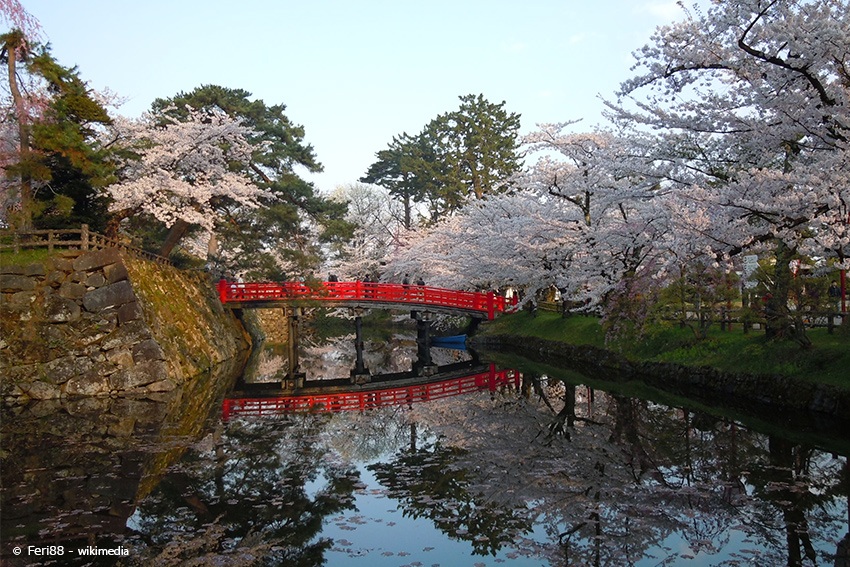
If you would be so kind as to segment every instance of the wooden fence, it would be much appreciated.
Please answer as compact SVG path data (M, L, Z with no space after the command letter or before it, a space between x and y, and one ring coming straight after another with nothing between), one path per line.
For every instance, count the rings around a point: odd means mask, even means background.
M744 309L740 308L719 308L715 310L708 310L698 311L694 308L687 310L683 319L681 310L671 310L661 315L662 319L668 321L677 321L689 324L699 324L701 315L712 325L718 325L722 331L731 330L736 326L744 330L765 328L766 320L763 313L750 309ZM842 316L849 316L838 311L804 311L795 314L807 328L826 327L831 331L836 326L840 324ZM539 301L536 306L537 310L561 313L564 317L569 316L571 308L577 305L560 301Z
M688 324L699 324L701 316L710 325L718 324L722 331L732 330L736 325L745 330L752 329L764 329L767 321L763 311L752 309L745 309L740 308L721 308L710 310L697 311L696 309L688 310L683 317L681 310L671 310L661 315L662 319L668 321L676 321ZM794 317L800 321L807 328L826 327L831 330L839 323L843 313L836 311L799 311L794 313Z
M57 249L82 250L82 251L102 249L112 247L119 248L136 256L160 263L172 265L168 259L90 230L88 224L83 224L80 229L46 229L16 232L8 231L0 231L0 251L9 250L19 253L21 249L34 248L46 248L51 252Z

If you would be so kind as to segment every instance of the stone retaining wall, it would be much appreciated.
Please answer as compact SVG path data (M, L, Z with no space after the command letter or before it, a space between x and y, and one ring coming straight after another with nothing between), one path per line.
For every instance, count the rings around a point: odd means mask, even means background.
M96 396L135 393L152 395L170 390L208 368L237 355L248 347L244 332L235 317L220 306L212 288L201 274L186 274L173 268L123 256L117 248L85 252L73 251L63 252L46 261L25 266L0 266L0 376L0 394L6 403L77 396ZM167 304L159 305L157 292L168 298Z

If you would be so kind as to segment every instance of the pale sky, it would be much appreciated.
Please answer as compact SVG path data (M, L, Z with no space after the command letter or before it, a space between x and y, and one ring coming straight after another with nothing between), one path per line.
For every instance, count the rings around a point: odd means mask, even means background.
M521 134L535 130L535 124L583 119L577 130L589 130L603 122L601 96L612 99L620 83L631 76L632 52L648 42L656 27L685 17L674 0L432 0L428 1L326 0L21 0L25 8L38 19L55 58L65 66L78 66L81 77L97 90L108 89L128 100L118 111L136 118L157 98L167 98L208 83L246 90L269 105L285 103L290 120L305 127L305 141L312 145L325 170L321 175L303 175L324 192L358 180L395 134L417 134L433 117L457 109L459 95L481 94L492 103L506 102L506 110L521 114Z

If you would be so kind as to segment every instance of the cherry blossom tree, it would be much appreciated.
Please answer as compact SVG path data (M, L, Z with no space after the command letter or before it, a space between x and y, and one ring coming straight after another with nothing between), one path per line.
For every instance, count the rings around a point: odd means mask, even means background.
M562 203L581 224L582 240L573 252L574 258L569 267L574 276L565 273L565 279L573 279L572 292L577 292L582 282L600 278L608 283L599 289L603 295L626 274L634 274L645 260L651 257L655 248L672 248L671 235L666 233L668 227L664 188L660 185L664 172L647 157L645 148L640 139L617 136L610 132L572 133L567 131L568 124L545 124L524 139L530 155L542 154L521 179L520 184L542 196Z
M356 183L340 187L332 194L332 199L349 204L346 220L356 227L352 238L343 246L338 246L330 263L330 269L339 276L349 279L361 278L365 275L378 273L381 262L402 245L408 232L405 228L407 210L402 202L393 198L390 191L379 186Z
M499 195L467 205L454 216L446 218L433 227L409 233L408 245L401 249L388 261L385 269L389 278L399 280L405 274L423 278L431 285L463 289L492 290L510 286L522 288L532 293L553 283L552 274L546 267L559 263L559 234L569 239L569 226L564 226L560 217L547 215L546 206L530 193L520 192L512 195Z
M789 261L802 254L825 257L844 267L850 252L847 140L848 117L848 3L819 0L801 2L748 0L744 2L719 2L683 22L659 29L648 46L638 52L637 76L622 85L618 101L608 103L617 131L570 134L566 124L545 124L524 139L528 151L540 157L511 182L518 190L508 195L490 195L463 208L458 214L414 235L407 246L386 265L391 274L422 272L431 283L482 288L519 285L531 293L554 284L572 297L616 312L618 305L634 306L683 273L715 274L730 271L743 251L774 254L776 270L772 277L770 334L807 342L789 311ZM626 311L623 321L635 321L639 314Z
M128 158L123 161L120 182L107 187L106 191L112 200L113 225L116 230L118 221L134 215L148 215L169 228L177 224L198 226L208 233L212 233L219 216L226 213L228 205L257 208L265 192L255 185L245 171L250 163L253 148L248 140L253 132L223 112L204 112L188 109L188 118L182 121L163 115L144 114L139 120L122 119L116 123L116 133L127 145ZM171 250L162 250L164 256Z
M655 159L668 164L669 182L679 185L700 215L718 218L702 235L713 242L716 253L735 254L746 249L771 250L777 259L770 304L769 335L794 337L805 345L807 341L791 323L788 311L789 263L798 253L833 258L846 269L850 252L850 210L848 142L850 119L848 58L850 54L850 3L830 0L786 1L745 0L716 2L706 11L675 25L659 28L649 45L637 52L636 76L622 84L617 103L609 103L612 118L624 128L656 130L658 138Z
M607 132L576 134L564 133L565 124L545 125L525 139L527 151L541 156L527 171L511 180L518 189L509 194L493 195L465 207L458 214L413 237L409 246L395 256L386 268L395 274L424 272L428 281L437 285L483 289L519 288L531 302L538 294L555 286L582 308L596 310L602 305L638 305L635 298L657 283L656 279L675 245L664 193L658 189L657 172L642 173L628 160L641 158L640 148ZM634 312L625 318L635 319Z

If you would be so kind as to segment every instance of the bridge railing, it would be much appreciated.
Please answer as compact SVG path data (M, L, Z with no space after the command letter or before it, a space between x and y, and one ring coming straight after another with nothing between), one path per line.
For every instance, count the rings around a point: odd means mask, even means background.
M299 282L234 283L221 280L218 285L219 295L222 303L240 303L307 300L326 301L344 301L406 304L425 307L429 306L453 308L486 313L491 320L499 312L505 312L515 305L515 301L510 300L491 292L473 292L407 284L360 282L325 282L312 286Z

